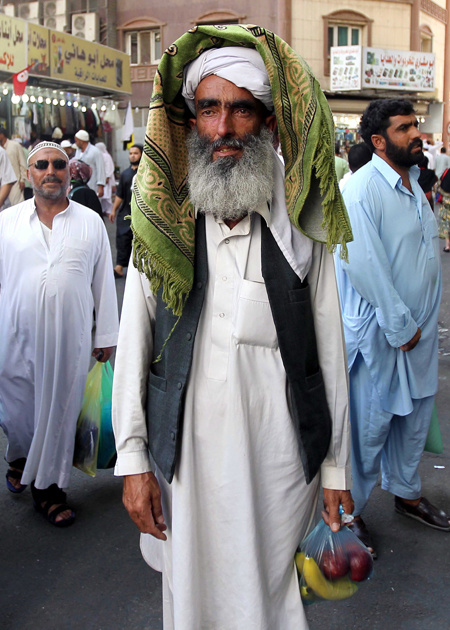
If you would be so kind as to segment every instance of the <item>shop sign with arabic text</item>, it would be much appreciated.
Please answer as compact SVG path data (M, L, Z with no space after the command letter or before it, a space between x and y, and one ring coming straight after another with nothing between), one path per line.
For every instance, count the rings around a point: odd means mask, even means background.
M435 87L435 66L436 58L435 54L415 51L403 51L356 46L348 47L332 47L330 53L331 66L330 71L330 90L335 91L346 91L366 89L375 89L413 91L417 92L434 91Z
M50 76L49 42L49 30L42 26L36 25L32 23L28 23L28 65L30 66L29 73L34 75L45 76Z
M57 31L50 30L50 55L51 77L55 79L59 78L66 81L89 85L106 90L121 92L131 92L131 82L129 68L129 56L122 52Z
M0 14L0 71L10 72L14 73L22 71L26 66L26 21L13 18Z

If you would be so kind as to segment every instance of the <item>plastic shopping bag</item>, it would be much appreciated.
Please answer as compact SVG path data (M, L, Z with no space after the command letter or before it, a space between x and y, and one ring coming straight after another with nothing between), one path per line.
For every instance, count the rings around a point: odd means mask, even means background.
M438 419L437 412L436 404L434 404L432 416L424 450L431 453L440 454L443 452L443 442Z
M113 467L117 458L116 453L115 440L113 432L111 410L113 378L113 370L109 362L102 364L103 367L101 393L101 422L97 460L97 469L105 469Z
M94 478L97 468L106 468L114 465L115 455L115 445L112 431L111 410L111 403L113 372L109 362L105 363L96 362L88 374L86 384L81 411L77 423L73 465Z
M322 520L301 544L295 558L299 577L299 582L302 601L306 604L326 600L341 600L349 597L356 593L362 583L369 579L373 572L373 560L371 554L365 546L348 527L344 526L337 532L333 532Z

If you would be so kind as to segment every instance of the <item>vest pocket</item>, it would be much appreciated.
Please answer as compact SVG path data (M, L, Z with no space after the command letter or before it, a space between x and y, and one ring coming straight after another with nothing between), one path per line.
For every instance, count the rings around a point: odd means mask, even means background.
M167 389L167 381L166 379L159 376L150 371L149 376L149 385L151 388L153 387L161 391L165 392Z
M241 285L237 308L236 319L233 332L233 336L238 344L258 346L274 349L278 349L278 340L266 288L264 283L251 281L243 279Z

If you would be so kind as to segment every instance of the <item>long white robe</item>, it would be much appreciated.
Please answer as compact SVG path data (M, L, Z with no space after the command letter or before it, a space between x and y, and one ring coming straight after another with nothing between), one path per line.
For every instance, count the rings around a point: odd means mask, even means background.
M67 487L71 470L76 423L81 406L92 347L93 308L96 312L95 347L116 346L118 330L117 302L108 237L102 221L95 212L71 200L67 209L54 216L50 246L46 242L32 199L4 211L0 216L0 324L2 332L0 339L0 423L8 439L7 460L12 461L20 457L28 457L21 483L27 484L34 480L37 488L45 488L54 483L61 487Z
M168 540L164 543L144 534L141 539L141 549L148 564L163 572L164 630L301 630L307 628L293 559L295 550L311 524L318 495L319 476L306 486L288 403L286 378L261 269L260 221L245 218L232 230L208 216L206 222L209 281L197 332L183 415L183 435L180 458L171 486L156 471L161 487ZM118 453L117 475L149 471L144 413L147 371L151 357L151 331L155 313L155 300L144 277L130 266L123 308L113 396L113 415ZM318 348L333 420L333 438L322 471L326 487L345 488L348 457L347 374L333 261L322 245L314 244L309 278L318 340Z

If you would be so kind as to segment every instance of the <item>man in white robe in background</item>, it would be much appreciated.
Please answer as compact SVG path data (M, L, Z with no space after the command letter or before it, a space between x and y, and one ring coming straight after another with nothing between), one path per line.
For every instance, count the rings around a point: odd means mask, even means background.
M0 146L0 212L10 206L11 204L9 199L11 190L14 184L17 180L15 173L8 156L5 150Z
M209 75L201 73L202 55L186 73L183 94L191 110L189 152L189 186L192 203L205 214L208 281L194 345L192 362L183 404L181 453L170 485L149 457L145 412L148 378L163 390L163 379L151 375L158 350L152 346L157 300L146 277L130 264L126 285L118 347L113 398L113 418L118 455L116 474L124 476L124 504L142 533L141 548L146 562L163 573L164 630L301 630L307 628L293 557L296 548L313 522L320 488L320 473L307 485L291 414L287 380L261 267L261 234L266 225L283 235L281 247L295 258L300 275L308 274L318 353L332 418L333 436L321 470L327 521L335 532L339 529L338 503L350 512L353 504L349 493L347 387L344 345L332 257L322 244L312 242L290 224L285 203L283 167L272 146L275 122L268 78L260 55L255 50L230 48L206 52ZM230 53L243 58L222 73L217 68ZM217 174L219 161L226 172L233 171L232 182ZM251 91L240 87L243 77L253 78ZM203 287L196 280L192 292ZM189 332L184 337L189 343L194 337Z
M75 158L88 164L92 169L92 174L90 179L87 184L92 189L96 192L99 198L102 198L104 194L104 188L106 184L105 166L103 157L100 150L90 143L89 133L85 130L81 129L74 135L76 147Z
M30 482L35 507L51 523L60 527L72 524L75 514L67 504L63 488L68 487L73 457L76 423L81 407L92 347L93 310L96 316L93 356L104 363L109 359L117 342L118 326L117 300L112 269L109 243L103 221L88 208L67 199L66 194L69 183L68 157L58 144L43 141L31 151L28 158L28 174L34 193L33 198L0 213L0 318L2 333L0 340L0 423L8 441L6 458L10 466L7 475L7 485L10 492L21 493Z

